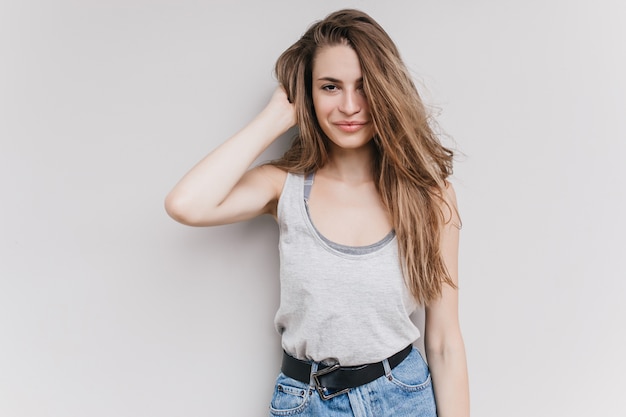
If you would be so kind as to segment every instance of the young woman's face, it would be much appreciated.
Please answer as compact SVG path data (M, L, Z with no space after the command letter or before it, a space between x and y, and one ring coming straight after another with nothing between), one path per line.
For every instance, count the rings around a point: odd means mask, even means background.
M366 145L373 138L374 130L370 115L368 102L363 90L362 75L359 59L354 50L349 46L340 44L332 46L324 47L317 51L312 70L312 98L318 122L324 132L334 145L347 149L355 149Z

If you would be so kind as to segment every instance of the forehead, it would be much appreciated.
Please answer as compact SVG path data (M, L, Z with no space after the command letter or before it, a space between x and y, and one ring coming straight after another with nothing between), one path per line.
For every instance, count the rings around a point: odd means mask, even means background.
M349 46L345 44L336 44L338 45L326 46L319 48L315 56L312 70L314 79L321 77L331 77L343 80L356 79L361 78L361 68L360 61L355 51Z

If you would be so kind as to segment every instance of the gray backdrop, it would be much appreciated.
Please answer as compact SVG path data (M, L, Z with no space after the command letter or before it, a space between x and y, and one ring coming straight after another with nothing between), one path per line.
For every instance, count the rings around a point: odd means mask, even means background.
M428 103L441 112L439 119L448 139L460 152L454 179L464 223L461 246L461 317L468 355L473 416L624 416L624 327L626 199L626 77L626 8L621 0L433 1L322 1L74 0L40 1L2 0L0 10L0 415L13 417L208 416L265 416L281 352L272 321L278 302L277 230L271 217L210 229L194 229L175 224L163 211L163 198L171 187L201 157L240 128L263 107L275 85L272 70L275 58L314 21L339 7L359 7L373 15L397 42ZM286 136L268 151L263 160L279 155L288 143Z

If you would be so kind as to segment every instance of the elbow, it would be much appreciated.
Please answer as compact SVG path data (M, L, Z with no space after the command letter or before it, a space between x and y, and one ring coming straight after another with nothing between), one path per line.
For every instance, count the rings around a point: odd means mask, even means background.
M464 355L465 353L464 341L460 333L459 333L447 338L435 341L431 340L426 340L425 348L427 357L436 357L440 358L453 357L459 355Z
M198 219L194 215L189 203L183 196L178 195L171 191L165 198L164 205L166 213L174 220L182 224L190 226L200 226Z
M186 224L185 221L185 211L184 206L176 196L171 192L166 197L164 201L164 207L166 212L171 218L180 223Z
M460 328L457 323L457 325L445 327L439 331L427 331L425 335L425 348L427 356L436 356L443 357L460 353L464 353L465 348L462 334Z
M436 346L434 348L433 346L426 348L426 356L430 359L437 358L444 359L456 357L460 355L465 355L464 345L461 342L460 344Z

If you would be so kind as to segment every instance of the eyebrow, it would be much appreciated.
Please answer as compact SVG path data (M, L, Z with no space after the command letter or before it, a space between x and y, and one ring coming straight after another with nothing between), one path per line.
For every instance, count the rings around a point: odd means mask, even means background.
M333 77L325 76L317 79L317 81L326 81L334 83L341 83L342 81ZM355 81L357 81L357 83L361 83L363 82L363 78L361 77Z

